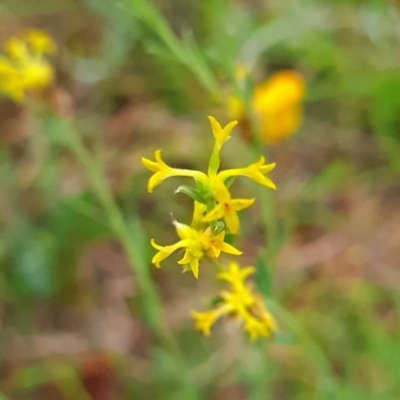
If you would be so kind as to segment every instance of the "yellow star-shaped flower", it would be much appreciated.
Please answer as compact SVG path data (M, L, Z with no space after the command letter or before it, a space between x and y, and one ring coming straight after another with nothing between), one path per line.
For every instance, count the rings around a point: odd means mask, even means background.
M234 255L238 255L242 254L239 250L224 241L225 232L224 231L213 237L209 228L205 230L196 230L189 226L175 221L174 224L178 235L181 240L172 245L162 246L155 243L154 239L151 239L151 245L158 250L151 262L159 268L162 261L174 252L181 248L186 250L181 260L178 261L179 264L184 266L184 271L190 270L197 279L199 272L199 263L204 257L213 258L218 258L222 252Z
M237 212L250 206L254 203L255 199L232 199L229 191L220 179L216 177L210 183L216 203L216 206L204 216L203 220L206 222L214 221L219 219L223 219L230 232L236 234L239 230L240 223L239 222L239 218Z
M251 340L255 340L259 337L266 337L276 330L276 325L275 321L263 303L260 295L252 291L245 283L246 278L250 275L255 272L254 267L248 267L240 268L237 264L232 262L227 270L218 274L218 279L228 282L231 286L231 291L221 291L220 300L214 309L204 312L200 312L192 311L192 316L195 320L195 329L200 331L206 336L210 335L212 325L220 318L224 316L235 318L242 321L244 330L249 334Z
M149 170L154 173L150 178L148 184L148 192L152 193L153 189L166 179L173 176L180 176L191 177L199 180L207 184L208 180L207 175L199 171L190 170L186 169L173 168L169 166L162 160L161 155L161 150L155 150L155 161L152 161L143 157L141 159L144 166Z

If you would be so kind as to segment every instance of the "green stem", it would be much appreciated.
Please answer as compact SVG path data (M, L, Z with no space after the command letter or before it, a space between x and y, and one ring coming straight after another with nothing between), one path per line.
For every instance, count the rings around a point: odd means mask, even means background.
M0 391L0 400L9 400L9 399L4 393Z
M275 301L269 298L266 303L271 312L289 328L298 338L302 343L306 352L310 355L310 359L314 360L317 371L320 377L319 384L321 392L328 396L329 396L332 391L336 381L333 369L328 359L321 348L318 344L300 322L286 310Z
M176 59L196 76L201 84L212 94L215 99L220 98L220 88L217 80L212 70L206 60L193 40L188 40L184 41L179 39L172 30L163 16L148 0L125 0L125 4L135 17L145 24L150 29L156 34Z
M110 225L116 235L120 240L126 252L129 261L132 268L135 272L141 295L143 307L143 314L149 326L155 335L159 343L171 356L175 360L178 372L176 378L180 385L180 391L184 399L190 398L194 400L199 398L197 388L191 385L187 377L187 367L183 356L173 336L166 330L161 313L162 305L160 297L153 283L146 259L141 256L142 251L125 221L123 216L112 195L100 167L84 146L77 132L69 125L68 145L72 149L84 166L91 183L94 191L104 208L109 220ZM132 224L138 224L140 221L131 221Z
M120 210L116 204L105 179L98 164L94 160L83 145L77 133L72 129L70 129L69 143L71 148L75 153L84 166L93 188L108 217L110 225L114 232L119 238L126 251L129 260L136 274L142 294L149 325L155 332L159 332L162 327L160 311L160 299L151 280L148 268L144 259L140 256L141 250L136 244Z
M275 204L275 193L271 193L270 191L263 190L261 194L261 210L262 218L266 231L265 236L266 250L267 256L268 254L269 265L273 265L276 257L279 250L279 243L280 241L278 236L277 223Z
M280 241L278 236L277 223L275 204L275 193L262 187L259 191L259 194L262 220L265 230L265 251L270 265L274 265L275 258L279 249L279 245ZM261 139L262 136L260 130L258 122L253 113L252 96L253 91L249 91L244 87L240 87L234 78L231 82L232 87L234 87L237 97L243 100L244 112L248 121L251 133L250 138L250 142L248 147L252 158L259 158L261 154L266 156L268 162L271 162L268 157L267 150Z
M270 265L274 265L275 259L279 250L280 239L277 227L277 222L275 202L275 193L262 187L259 192L260 194L260 200L261 214L264 227L266 231L265 234L265 251ZM254 121L250 119L250 127L252 132L251 139L251 144L250 148L255 157L266 154L266 150L261 140L260 132L257 129L257 125ZM270 162L268 155L266 157L268 162Z

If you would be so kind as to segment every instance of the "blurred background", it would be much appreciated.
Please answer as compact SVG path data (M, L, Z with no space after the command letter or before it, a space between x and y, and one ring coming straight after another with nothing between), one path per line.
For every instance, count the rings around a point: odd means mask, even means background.
M135 275L120 244L108 226L82 167L70 151L53 145L47 138L57 126L44 122L33 109L40 99L30 98L30 107L0 98L0 400L226 399L233 400L368 399L391 400L400 398L400 54L400 11L398 1L254 0L122 0L0 0L0 42L30 27L43 29L54 39L59 51L51 58L57 78L46 94L47 102L71 119L88 148L102 164L111 190L128 222L140 217L137 238L163 302L163 318L185 356L186 368L183 372L154 340L139 311ZM276 256L273 265L268 265L270 294L284 311L277 319L281 331L271 339L250 343L232 320L216 325L209 339L194 331L190 311L205 309L216 292L212 269L204 264L199 282L183 273L173 259L158 271L150 265L153 250L147 243L152 236L162 245L176 242L170 214L182 222L191 220L191 200L173 193L180 182L167 180L151 194L146 192L149 175L140 162L140 157L152 158L155 149L163 148L163 156L171 166L205 169L213 142L206 115L214 115L224 126L230 119L227 100L234 92L235 68L244 64L254 88L279 70L296 70L306 82L302 124L297 132L279 143L262 147L270 162L278 163L271 176L279 189L273 194L274 233L267 229L260 218L260 203L243 212L240 242L245 266L253 264L265 241L275 235ZM223 166L232 168L256 159L243 123L236 128L223 152ZM259 199L259 188L241 181L235 186L236 194ZM191 398L182 391L176 376L183 376L194 389Z

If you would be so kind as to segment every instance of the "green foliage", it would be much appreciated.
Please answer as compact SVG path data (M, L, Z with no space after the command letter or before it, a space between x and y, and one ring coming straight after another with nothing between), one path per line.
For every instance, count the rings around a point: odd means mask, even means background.
M266 265L265 259L262 254L259 254L256 260L256 261L255 265L257 270L256 275L256 281L258 288L263 294L265 296L271 296L271 283L270 269L267 264Z
M79 361L63 355L54 363L49 356L36 357L33 342L42 335L75 334L89 343L88 351L105 345L89 321L100 311L129 318L106 332L127 331L132 343L115 354L120 364L113 367L120 399L218 399L234 397L251 400L366 399L392 400L400 397L400 332L400 297L391 286L397 286L397 232L390 223L398 217L398 176L400 169L400 80L398 55L400 12L396 1L341 1L309 0L258 2L213 0L203 1L140 0L30 1L4 1L0 6L0 17L6 38L16 26L38 25L52 31L60 49L55 56L56 80L49 92L13 108L2 99L0 119L0 361L5 366L0 373L0 400L40 398L50 383L66 399L90 399ZM228 315L226 326L217 326L211 338L205 338L188 327L189 311L199 304L197 293L211 294L214 282L189 283L188 274L165 275L151 267L152 252L145 231L163 233L169 244L172 229L158 218L158 209L167 215L172 211L169 202L161 202L157 209L144 193L140 157L151 147L165 145L176 161L192 165L202 164L206 140L193 126L213 112L228 121L227 98L239 95L248 114L254 87L276 71L288 68L298 70L308 82L302 129L288 141L255 151L268 153L267 159L276 162L277 193L255 196L252 188L235 181L236 197L255 197L257 210L242 225L238 240L250 257L242 262L256 267L255 283L280 328L269 341L250 344L239 336L237 327ZM241 121L221 162L235 168L255 153L247 136L254 121ZM80 281L84 252L110 246L109 271L95 270L91 289ZM102 76L82 84L76 77L89 60L102 67ZM198 181L195 188L183 185L175 191L205 204L208 192ZM11 352L15 345L30 365L24 368ZM239 65L246 65L249 74L240 81L235 74ZM65 99L68 118L60 118L58 106ZM95 56L75 51L76 42ZM204 276L213 276L215 266L210 265ZM62 321L67 309L74 317ZM223 230L222 224L214 224L215 233ZM52 111L42 105L50 98ZM234 235L226 235L225 242L232 243ZM125 290L127 273L131 286ZM230 188L234 177L224 182ZM178 214L181 197L177 196Z

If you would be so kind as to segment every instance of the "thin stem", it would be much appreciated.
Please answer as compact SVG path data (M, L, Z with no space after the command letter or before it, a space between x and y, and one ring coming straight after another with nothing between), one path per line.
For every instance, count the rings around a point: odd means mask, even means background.
M194 41L189 37L184 40L179 39L170 27L165 19L159 11L147 0L125 0L126 6L134 15L138 19L154 32L169 50L176 59L196 76L201 84L217 99L220 97L220 88L215 75Z
M264 227L266 231L264 236L265 244L265 251L268 257L269 265L274 265L274 262L279 249L280 238L279 237L275 203L275 193L262 187L260 191L260 200L261 214ZM251 138L251 144L250 148L252 152L257 157L266 153L266 150L260 138L260 134L257 129L255 121L250 120L250 125L252 133ZM270 162L269 157L266 156L267 161Z
M109 220L110 225L116 235L120 240L125 250L132 269L135 271L141 294L143 305L143 314L149 326L155 335L159 343L170 355L176 363L178 371L176 377L177 381L181 385L179 391L180 395L176 394L176 398L188 399L189 398L195 400L199 398L197 388L190 384L187 373L186 375L187 368L185 360L173 336L166 330L161 313L162 305L160 297L153 283L146 259L141 255L142 251L126 222L110 191L106 180L98 164L86 149L83 144L77 132L70 126L68 126L69 133L68 140L68 145L72 149L84 166L91 183L94 191L102 205ZM130 219L130 223L137 225L139 221Z
M268 255L269 265L274 265L274 262L279 249L279 240L277 227L277 223L274 194L269 191L263 190L261 194L261 209L262 219L266 230L265 237L266 254Z
M156 332L160 331L161 327L160 311L158 307L160 300L151 280L149 272L146 263L141 255L141 249L137 246L131 233L125 222L122 214L109 190L108 185L98 165L85 148L76 132L70 128L69 144L84 166L96 195L104 208L108 217L110 225L114 232L119 238L127 253L128 258L136 274L138 280L145 304L146 314L150 327Z
M326 355L318 344L303 325L285 309L272 299L267 299L266 303L271 312L279 319L294 333L295 333L303 344L305 349L310 354L310 359L314 360L320 379L319 383L321 391L328 395L335 383L336 379L331 365Z

